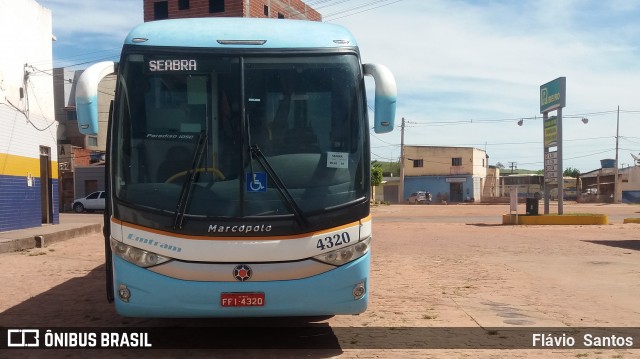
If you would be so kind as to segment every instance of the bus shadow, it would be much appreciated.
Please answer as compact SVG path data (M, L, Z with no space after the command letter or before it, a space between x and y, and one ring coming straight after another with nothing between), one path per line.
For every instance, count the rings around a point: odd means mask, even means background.
M585 242L619 248L640 251L640 240L590 240Z
M136 349L134 356L144 358L157 358L160 350L162 354L171 357L208 357L233 358L241 356L248 358L300 358L327 358L342 354L341 345L328 322L323 321L329 317L211 319L172 319L126 318L118 316L112 304L107 302L105 292L105 266L101 265L82 277L74 278L22 302L0 313L0 328L37 328L43 330L51 329L61 332L85 331L98 333L119 331L149 333L153 350ZM46 349L42 344L39 349L29 349L29 357L46 357L85 358L87 354L86 350ZM86 349L92 351L91 357L116 357L130 350L121 349Z

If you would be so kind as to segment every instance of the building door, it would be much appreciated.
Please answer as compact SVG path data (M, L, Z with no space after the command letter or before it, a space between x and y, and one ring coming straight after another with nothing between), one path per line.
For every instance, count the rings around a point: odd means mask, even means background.
M458 182L458 183L453 182L455 183L450 183L450 202L463 202L463 183Z
M45 146L40 146L40 183L41 205L42 224L53 223L52 192L51 171L50 148Z

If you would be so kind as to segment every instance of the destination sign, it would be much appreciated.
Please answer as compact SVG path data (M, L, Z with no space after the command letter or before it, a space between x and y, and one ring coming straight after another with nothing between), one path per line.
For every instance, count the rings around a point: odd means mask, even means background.
M152 60L148 61L148 67L149 71L156 72L181 71L197 71L197 61L194 59L161 59L159 60Z

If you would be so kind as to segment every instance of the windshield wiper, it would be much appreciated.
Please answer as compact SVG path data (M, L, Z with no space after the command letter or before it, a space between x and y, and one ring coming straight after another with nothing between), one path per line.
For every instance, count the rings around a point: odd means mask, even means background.
M291 194L260 149L257 144L249 145L249 149L252 160L255 158L260 165L264 168L268 175L272 180L288 208L294 215L299 225L304 228L308 227L308 223L301 209ZM253 169L251 169L251 175L254 176Z
M182 187L179 199L177 203L176 210L174 214L173 230L182 229L185 213L188 206L196 176L197 176L198 172L197 170L203 160L207 139L207 135L205 131L202 131L199 136L198 143L194 152L192 163L191 167L187 173L185 181Z

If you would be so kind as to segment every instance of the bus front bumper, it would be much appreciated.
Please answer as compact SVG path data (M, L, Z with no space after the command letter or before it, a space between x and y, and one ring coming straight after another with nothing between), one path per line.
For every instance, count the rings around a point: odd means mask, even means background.
M155 273L127 262L116 256L113 257L114 279L114 294L116 310L120 315L128 317L184 317L275 317L298 316L319 316L362 313L366 310L368 301L368 280L370 261L370 253L366 253L363 257L325 273L302 279L279 281L257 282L207 282L180 280ZM264 293L264 301L261 306L222 306L222 293ZM364 284L365 292L358 300L354 296L354 287ZM125 287L128 292L128 302L122 299L118 292Z

